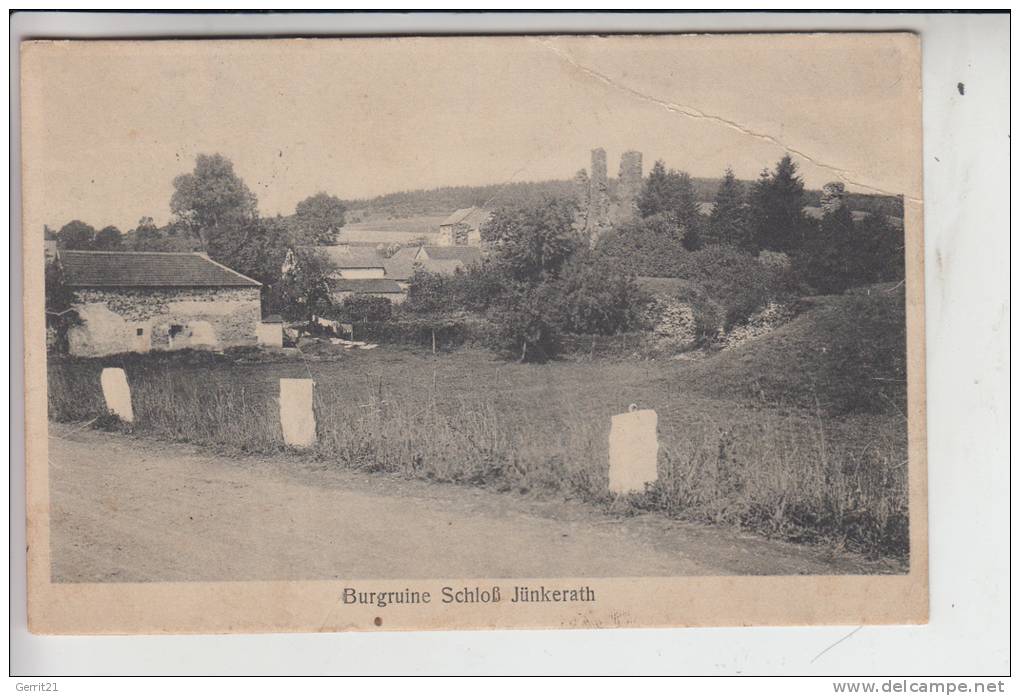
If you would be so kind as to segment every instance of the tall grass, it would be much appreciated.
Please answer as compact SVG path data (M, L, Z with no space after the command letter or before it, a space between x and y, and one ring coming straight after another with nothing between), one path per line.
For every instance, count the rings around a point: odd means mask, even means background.
M832 442L822 421L797 421L806 430L794 435L780 418L763 415L757 428L708 428L692 433L686 440L668 442L661 458L659 480L634 504L673 516L750 529L770 536L801 541L829 541L836 545L875 554L906 558L908 547L907 473L905 460L893 442L882 448L858 447L846 442Z
M598 364L507 365L468 355L426 357L410 355L359 359L358 364L182 365L162 358L140 359L126 363L138 431L165 439L209 445L231 452L273 454L284 450L277 400L279 377L314 376L318 440L309 455L339 467L523 492L536 491L573 497L615 509L650 510L677 518L734 526L781 538L825 542L875 555L905 558L908 549L904 427L887 419L831 420L816 412L784 412L695 396L677 387L666 365ZM623 411L636 393L660 412L660 479L643 493L618 500L607 492L609 415ZM99 388L100 361L77 360L51 363L49 384L50 414L54 420L89 420L105 412Z

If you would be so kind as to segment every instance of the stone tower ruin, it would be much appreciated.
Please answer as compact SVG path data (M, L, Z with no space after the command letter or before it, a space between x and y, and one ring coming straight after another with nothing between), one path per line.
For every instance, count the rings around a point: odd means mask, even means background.
M605 149L598 148L591 151L591 170L589 204L591 213L590 217L599 228L608 224L609 202L609 195L606 154Z
M609 229L609 209L610 205L606 157L605 149L597 148L591 151L591 172L587 182L587 194L582 202L584 206L581 211L582 230L593 243L602 234ZM584 182L580 174L574 179L579 183Z
M594 244L601 235L610 230L613 224L632 221L638 217L637 201L643 184L642 152L628 151L621 156L619 174L615 194L611 199L610 194L606 153L602 147L591 150L591 170L579 170L574 178L575 199L578 205L577 228Z
M577 204L580 217L585 219L589 205L590 183L586 169L580 169L575 175L573 183L574 187L574 196ZM582 219L582 227L585 221Z
M643 173L642 153L637 151L627 151L621 156L617 192L620 209L620 217L625 220L633 220L637 215L637 200L641 190Z
M822 187L821 203L821 207L823 215L827 215L836 212L845 201L845 185L841 182L829 182Z

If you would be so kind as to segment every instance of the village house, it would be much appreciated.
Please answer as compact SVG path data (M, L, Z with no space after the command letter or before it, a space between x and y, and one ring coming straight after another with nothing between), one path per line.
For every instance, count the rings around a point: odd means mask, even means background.
M458 270L481 262L483 255L480 247L459 245L457 246L422 246L417 249L413 262L427 272L451 275Z
M314 247L314 250L325 255L337 268L337 277L349 280L371 279L386 278L385 260L374 246L343 244L337 245Z
M76 295L75 309L82 322L68 330L69 351L73 355L98 356L127 352L192 348L218 349L231 346L256 344L260 318L260 283L220 264L199 253L60 251L56 254L66 282Z
M458 209L440 224L438 238L436 244L440 246L473 246L477 247L481 245L481 228L491 217L492 211L477 207Z
M405 247L400 249L390 257L384 260L386 271L386 277L398 283L402 291L406 292L409 286L411 277L416 269L415 260L419 252L419 247Z
M338 302L351 295L361 294L389 299L394 305L403 302L406 297L405 291L396 280L387 277L387 260L372 246L340 244L331 246L315 247L315 250L325 255L337 268L334 279L333 299Z

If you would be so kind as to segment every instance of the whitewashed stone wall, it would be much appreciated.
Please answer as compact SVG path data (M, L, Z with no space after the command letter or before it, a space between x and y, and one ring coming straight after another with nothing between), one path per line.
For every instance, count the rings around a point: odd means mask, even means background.
M89 289L76 289L77 305L83 324L72 328L68 334L71 353L75 355L94 356L133 351L164 350L187 348L217 348L257 344L256 329L261 317L259 287L246 288ZM176 326L181 329L171 338L171 329Z

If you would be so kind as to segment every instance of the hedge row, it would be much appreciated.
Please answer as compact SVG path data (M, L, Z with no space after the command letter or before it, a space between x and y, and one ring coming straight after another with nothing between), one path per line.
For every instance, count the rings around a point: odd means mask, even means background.
M410 345L431 347L434 339L437 349L447 350L467 345L476 346L488 346L494 343L497 329L492 323L482 320L443 320L435 321L424 319L403 319L383 322L357 322L353 324L355 340L392 344Z
M408 345L431 348L434 330L437 350L450 350L466 346L494 349L498 347L498 327L490 321L474 319L464 319L433 321L422 319L404 319L385 322L358 322L353 325L355 340L394 345ZM617 358L631 355L646 345L647 335L636 332L611 336L597 335L565 334L560 336L561 354L568 356L602 358Z

